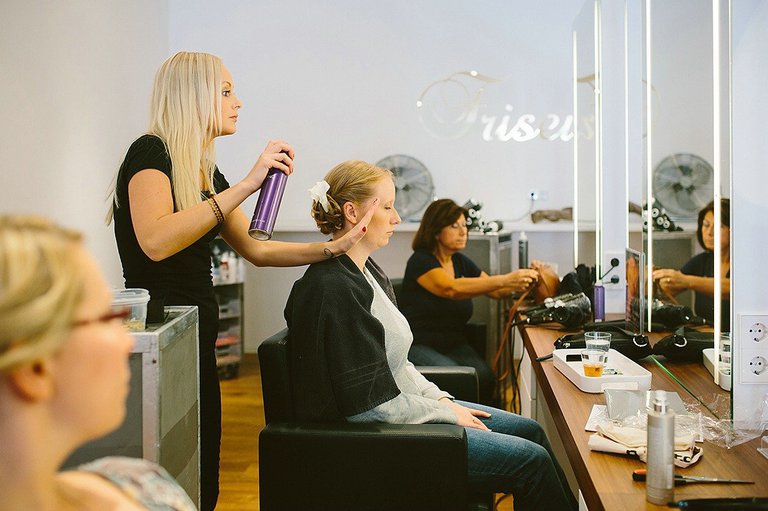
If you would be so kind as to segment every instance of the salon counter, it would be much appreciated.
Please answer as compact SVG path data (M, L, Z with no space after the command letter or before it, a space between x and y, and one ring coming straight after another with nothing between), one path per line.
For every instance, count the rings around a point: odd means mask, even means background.
M537 363L536 358L552 353L554 341L564 332L538 327L521 327L526 352L521 367L521 400L522 414L534 418L544 426L559 460L567 473L572 490L579 492L580 507L589 511L612 510L627 511L670 508L648 504L645 499L645 483L632 481L632 470L645 467L644 463L636 459L588 450L588 438L592 433L583 430L594 404L605 404L603 394L583 393L555 367L551 359ZM756 450L760 442L759 438L726 450L708 442L696 445L703 447L703 456L698 463L686 469L675 469L683 475L752 480L756 484L691 484L675 487L675 500L710 498L768 496L768 461ZM685 375L685 384L697 396L728 395L713 383L711 376L702 363L675 363L675 374ZM681 385L650 360L638 362L652 373L651 388L677 392L686 402L692 399Z

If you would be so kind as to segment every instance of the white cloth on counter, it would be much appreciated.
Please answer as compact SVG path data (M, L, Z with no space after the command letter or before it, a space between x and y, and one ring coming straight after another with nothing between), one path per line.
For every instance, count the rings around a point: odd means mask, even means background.
M632 456L646 463L647 449L647 431L636 428L617 426L609 422L596 425L597 432L591 435L588 442L589 450ZM703 453L703 449L695 445L694 436L689 433L675 437L675 465L683 469L698 462Z
M632 427L622 426L618 426L610 422L604 422L596 425L596 429L599 434L629 447L643 447L647 445L647 434L646 430ZM686 450L693 446L695 442L693 434L687 432L685 433L678 433L675 435L674 446L674 450Z

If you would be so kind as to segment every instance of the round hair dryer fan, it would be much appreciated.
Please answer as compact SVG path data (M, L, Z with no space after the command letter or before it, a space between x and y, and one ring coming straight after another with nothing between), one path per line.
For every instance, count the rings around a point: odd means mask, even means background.
M386 157L377 162L376 166L388 169L394 174L396 191L395 208L402 218L420 220L414 217L426 207L434 198L434 188L432 178L426 166L418 160L410 156L397 154Z
M653 171L653 191L655 199L662 205L672 219L678 222L683 221L695 221L700 210L713 199L714 188L713 181L713 168L706 160L693 154L679 153L664 158Z

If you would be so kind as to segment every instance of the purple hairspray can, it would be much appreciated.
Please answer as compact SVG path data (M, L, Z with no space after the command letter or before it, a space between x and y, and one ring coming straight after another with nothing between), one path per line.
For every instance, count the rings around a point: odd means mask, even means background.
M605 290L601 282L597 282L593 289L593 314L595 322L603 321L605 318Z
M272 236L273 230L287 181L287 175L278 169L272 168L268 172L266 177L262 185L249 229L249 235L253 238L259 240L269 240Z

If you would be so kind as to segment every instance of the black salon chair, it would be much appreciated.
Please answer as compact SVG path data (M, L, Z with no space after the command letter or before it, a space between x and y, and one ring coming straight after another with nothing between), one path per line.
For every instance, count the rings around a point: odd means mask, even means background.
M289 366L287 329L263 341L258 350L263 390L266 425L259 435L259 466L260 506L261 511L328 510L382 511L437 510L444 511L493 510L493 494L473 495L468 488L466 432L462 427L444 424L412 425L296 422L293 408ZM456 397L467 400L477 400L477 381L474 369L466 367L420 368L427 378Z

